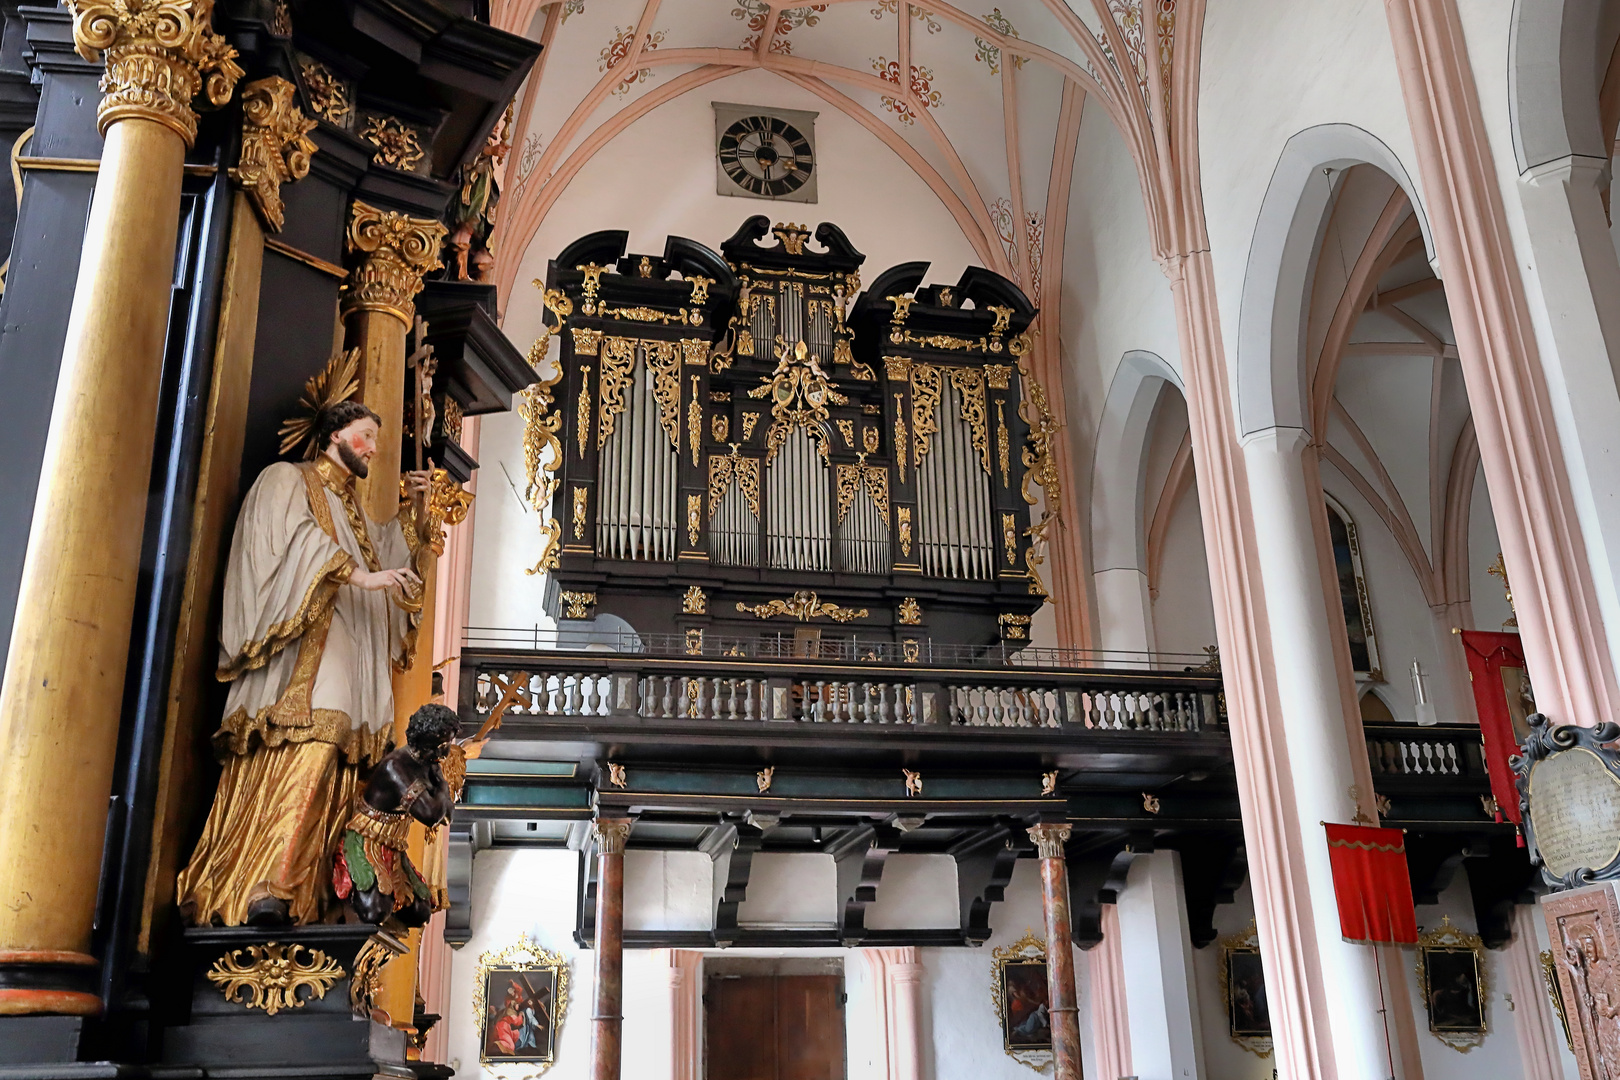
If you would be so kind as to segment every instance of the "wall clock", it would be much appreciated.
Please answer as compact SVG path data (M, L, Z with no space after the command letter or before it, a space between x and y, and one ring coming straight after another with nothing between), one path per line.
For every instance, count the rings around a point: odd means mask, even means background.
M723 195L809 203L816 202L816 163L814 143L815 113L717 102L713 104L716 121L717 193Z

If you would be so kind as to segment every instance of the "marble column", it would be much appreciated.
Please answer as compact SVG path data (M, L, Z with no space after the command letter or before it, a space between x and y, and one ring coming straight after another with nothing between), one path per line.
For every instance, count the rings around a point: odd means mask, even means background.
M1056 1080L1082 1080L1082 1071L1068 885L1064 847L1072 829L1067 823L1043 822L1027 830L1040 856L1044 918L1046 931L1049 1004Z
M598 852L594 998L592 1021L592 1080L620 1080L622 1062L623 936L624 899L624 849L633 822L625 818L600 818L593 824Z
M200 94L217 106L228 101L242 72L226 42L211 29L212 0L175 0L157 22L142 8L94 0L69 0L76 50L88 60L106 60L97 124L105 141L70 312L0 700L0 790L6 794L0 848L7 902L0 905L0 1014L54 1013L93 1014L101 1009L91 935L116 752L155 436L180 209L183 160L198 131L193 101Z

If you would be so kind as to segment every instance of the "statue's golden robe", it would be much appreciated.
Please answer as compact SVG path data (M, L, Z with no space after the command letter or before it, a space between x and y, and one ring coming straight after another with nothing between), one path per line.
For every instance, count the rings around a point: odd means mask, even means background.
M409 663L415 647L417 617L396 604L388 591L367 591L345 583L353 571L406 567L421 548L408 513L383 526L367 520L353 492L353 478L323 456L310 464L276 463L262 473L246 496L233 538L222 600L220 680L233 682L214 742L225 768L202 837L177 886L181 910L193 924L241 925L252 902L268 895L286 900L294 923L319 922L329 901L332 851L351 812L361 773L390 749L393 723L392 671Z

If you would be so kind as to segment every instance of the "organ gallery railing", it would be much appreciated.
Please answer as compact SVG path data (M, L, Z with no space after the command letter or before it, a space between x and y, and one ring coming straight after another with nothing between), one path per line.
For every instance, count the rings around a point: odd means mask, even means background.
M795 655L802 644L789 639L710 640L697 655L687 655L687 642L672 635L668 640L639 638L622 642L640 651L602 652L604 641L575 641L576 648L464 648L461 657L463 722L477 729L499 710L506 719L586 725L598 720L704 721L742 724L773 723L1045 729L1094 732L1198 733L1225 729L1219 674L1145 668L1075 668L1051 663L1054 658L981 650L923 644L903 652L884 642L842 642L834 655Z

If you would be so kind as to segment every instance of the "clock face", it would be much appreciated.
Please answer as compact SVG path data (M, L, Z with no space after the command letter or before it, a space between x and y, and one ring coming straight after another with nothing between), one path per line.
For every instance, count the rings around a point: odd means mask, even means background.
M726 128L719 138L717 150L721 167L736 185L751 194L769 198L782 197L796 192L811 178L814 162L810 142L794 127L777 116L744 116Z

